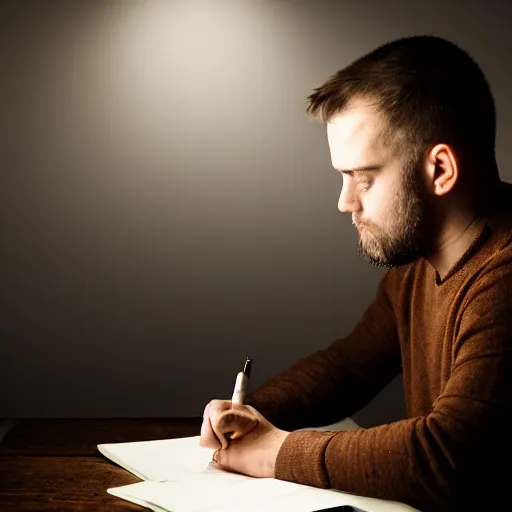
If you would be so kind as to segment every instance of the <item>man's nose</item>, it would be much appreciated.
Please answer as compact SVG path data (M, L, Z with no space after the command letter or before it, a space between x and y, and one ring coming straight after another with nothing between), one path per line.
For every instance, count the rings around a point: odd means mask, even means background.
M361 207L360 202L353 185L347 181L348 182L344 182L342 188L339 198L338 203L338 208L340 212L345 213L351 213L355 212L360 211Z

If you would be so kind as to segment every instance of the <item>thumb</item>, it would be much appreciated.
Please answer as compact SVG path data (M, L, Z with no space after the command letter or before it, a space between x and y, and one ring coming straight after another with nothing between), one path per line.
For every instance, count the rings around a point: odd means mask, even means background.
M258 420L250 410L238 409L230 409L223 412L219 418L217 429L223 434L231 433L230 439L237 439L242 437L255 429L258 424Z

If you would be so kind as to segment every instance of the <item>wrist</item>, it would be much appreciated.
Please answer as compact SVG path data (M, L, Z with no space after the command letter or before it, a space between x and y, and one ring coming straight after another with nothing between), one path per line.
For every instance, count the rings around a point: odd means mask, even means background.
M290 432L278 429L276 429L275 438L273 445L273 454L271 458L270 472L270 476L273 477L275 476L275 472L276 462L278 455L282 445L286 439Z

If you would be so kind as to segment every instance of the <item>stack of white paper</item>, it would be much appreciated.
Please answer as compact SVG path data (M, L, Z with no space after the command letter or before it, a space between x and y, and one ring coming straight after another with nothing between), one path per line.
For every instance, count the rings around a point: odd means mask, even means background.
M398 502L368 498L331 490L325 490L270 478L260 479L220 470L211 466L212 450L199 446L199 436L185 438L123 443L99 444L98 449L103 455L143 480L138 483L107 489L110 494L158 512L166 511L183 512L276 512L288 511L299 512L310 512L325 508L343 505L351 505L369 512L419 512L409 506Z

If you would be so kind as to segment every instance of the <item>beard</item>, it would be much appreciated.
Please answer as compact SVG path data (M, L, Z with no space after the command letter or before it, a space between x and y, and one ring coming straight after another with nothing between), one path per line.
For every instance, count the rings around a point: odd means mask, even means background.
M373 223L368 222L358 223L353 221L358 231L358 247L359 253L372 264L379 267L394 267L411 263L425 254L429 230L427 224L426 205L421 196L421 191L418 176L418 166L415 161L404 168L402 186L398 193L394 202L387 207L387 220L384 227L380 227Z

